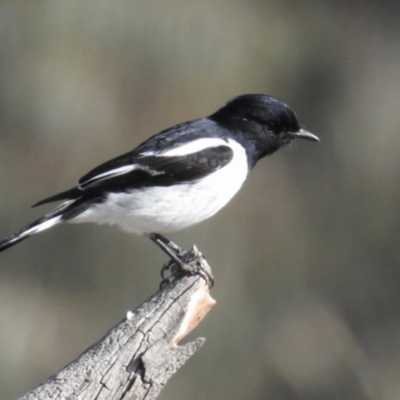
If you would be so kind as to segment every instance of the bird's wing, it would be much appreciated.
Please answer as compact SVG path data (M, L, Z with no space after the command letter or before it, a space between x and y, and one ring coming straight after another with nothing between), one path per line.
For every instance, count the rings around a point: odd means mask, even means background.
M233 159L233 150L223 139L207 138L179 145L161 152L152 152L148 150L142 153L135 151L125 154L98 166L80 179L77 187L43 200L35 204L36 206L50 202L68 199L76 199L86 195L96 196L109 192L123 192L153 186L168 186L196 181L226 166Z
M187 153L182 153L178 148L168 152L157 154L148 153L137 157L133 157L129 154L110 161L101 165L90 172L80 179L78 187L82 190L103 186L105 190L118 190L118 186L122 189L126 190L152 186L167 186L195 181L208 175L227 165L233 159L233 150L226 144L222 144L218 143L219 145L211 147L205 147L200 150Z

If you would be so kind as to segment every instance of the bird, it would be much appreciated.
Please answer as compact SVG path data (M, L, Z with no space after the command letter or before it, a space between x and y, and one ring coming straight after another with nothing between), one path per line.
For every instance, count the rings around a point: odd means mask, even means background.
M225 206L238 191L259 160L272 154L295 139L304 139L319 142L319 138L301 126L294 111L283 101L266 94L244 94L235 97L211 115L175 125L154 135L132 150L98 166L83 176L75 187L39 201L33 207L53 202L61 202L58 206L44 216L14 233L0 242L0 252L35 234L64 222L74 223L93 222L100 224L117 225L127 232L146 235L162 249L173 261L182 266L182 249L162 235L192 226L212 216Z

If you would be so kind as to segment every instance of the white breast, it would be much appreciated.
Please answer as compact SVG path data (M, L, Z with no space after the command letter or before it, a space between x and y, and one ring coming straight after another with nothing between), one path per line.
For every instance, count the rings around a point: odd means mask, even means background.
M227 141L234 152L233 159L229 164L205 178L193 183L184 184L166 187L151 187L133 191L129 193L122 193L110 194L104 203L95 205L68 222L91 222L116 224L126 231L137 233L148 233L152 232L165 233L186 228L212 216L224 206L236 193L242 185L248 174L247 158L244 148L235 141Z

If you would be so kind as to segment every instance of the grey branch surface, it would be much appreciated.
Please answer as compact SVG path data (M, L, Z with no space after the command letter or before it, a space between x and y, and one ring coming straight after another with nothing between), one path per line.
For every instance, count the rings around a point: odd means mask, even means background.
M23 396L18 400L78 400L155 399L168 380L204 343L205 338L199 338L182 346L177 345L178 341L194 328L216 302L210 297L208 287L201 276L184 274L155 293L133 312L128 312L126 318L112 329L99 341L86 350L83 354L69 364L61 371L33 390ZM197 260L209 269L204 257ZM195 255L201 255L194 249Z

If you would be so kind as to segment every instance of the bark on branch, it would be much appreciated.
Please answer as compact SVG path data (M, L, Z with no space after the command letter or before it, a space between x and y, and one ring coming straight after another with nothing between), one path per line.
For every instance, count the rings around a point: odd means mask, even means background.
M178 341L188 334L208 312L215 302L210 296L206 282L200 275L180 275L173 283L164 286L133 312L128 312L126 318L112 329L99 341L86 350L83 354L69 364L61 371L33 390L23 396L18 400L88 400L155 399L169 378L204 344L205 338L199 338L182 346L177 345ZM192 251L202 266L209 269L208 263L194 247Z

